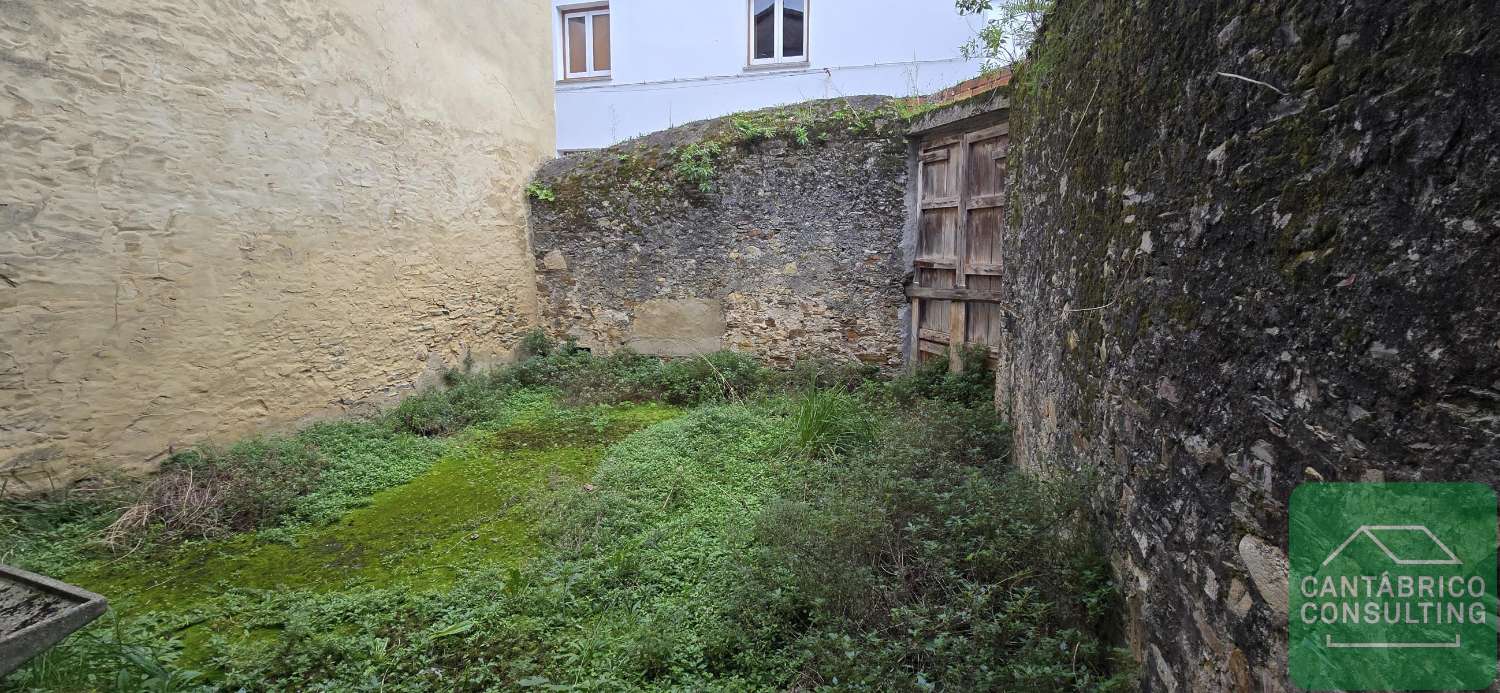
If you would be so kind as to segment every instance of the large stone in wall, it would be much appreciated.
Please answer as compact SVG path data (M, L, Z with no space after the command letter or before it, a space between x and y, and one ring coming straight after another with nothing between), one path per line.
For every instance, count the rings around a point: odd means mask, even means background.
M1255 3L1059 1L1034 54L1043 64L1012 82L1011 220L1001 241L1007 270L1004 288L1015 314L1005 342L1002 405L1015 421L1018 457L1033 468L1065 473L1080 469L1101 480L1097 506L1134 620L1129 626L1148 690L1288 690L1286 561L1289 496L1298 483L1369 480L1500 482L1500 190L1500 33L1500 3L1475 1L1271 0Z
M552 192L552 199L532 201L532 244L546 324L554 334L603 351L626 347L663 353L697 353L712 347L743 351L783 365L800 358L823 357L893 368L901 364L902 252L907 166L902 123L892 102L875 96L805 103L689 124L595 152L571 155L545 164L535 182ZM686 177L678 164L691 154L701 158L702 180Z
M725 328L723 302L711 299L653 299L635 306L625 346L640 353L668 356L685 356L712 353L723 349L722 338Z

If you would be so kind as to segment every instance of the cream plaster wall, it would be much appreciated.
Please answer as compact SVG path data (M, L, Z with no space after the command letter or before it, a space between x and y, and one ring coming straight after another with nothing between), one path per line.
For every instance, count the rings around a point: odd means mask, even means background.
M0 483L13 492L109 470L149 469L170 447L271 429L402 391L433 365L502 355L537 314L535 282L527 248L523 184L554 143L549 12L546 0L0 0Z

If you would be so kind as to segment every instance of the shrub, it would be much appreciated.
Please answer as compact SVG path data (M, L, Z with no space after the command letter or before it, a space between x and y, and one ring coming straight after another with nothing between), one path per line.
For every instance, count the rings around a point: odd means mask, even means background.
M755 520L750 578L737 606L745 628L793 641L805 660L794 688L1001 690L1087 690L1126 683L1109 678L1112 598L1106 563L1091 541L1079 492L1068 485L1035 480L1005 464L1008 433L993 415L950 403L935 403L887 421L877 445L833 465L816 467Z
M956 373L950 372L948 361L936 359L920 363L912 373L895 379L890 384L888 390L898 401L911 402L928 399L950 402L970 407L992 408L994 388L994 373L988 364L988 355L984 347L965 347L961 354L962 371Z
M655 374L649 375L646 385L654 396L668 403L680 405L692 405L741 399L757 394L768 381L769 371L753 359L737 352L722 351L711 354L677 359L665 363Z
M385 420L393 430L425 436L449 435L479 422L493 420L502 415L504 391L498 388L487 378L465 375L450 371L444 378L450 385L445 388L435 388L406 398L386 415Z
M685 406L742 399L762 391L772 381L772 372L748 356L728 351L699 356L678 358L670 361L625 350L602 357L563 344L544 356L527 359L513 366L492 372L487 378L491 386L505 390L528 388L551 390L569 404L599 404L653 400Z
M516 349L518 359L522 361L535 357L543 357L552 354L557 345L543 330L533 329L525 333L518 342Z
M792 392L817 389L835 389L852 392L873 382L881 375L878 367L857 361L844 361L816 358L798 360L786 371L773 374L773 388Z

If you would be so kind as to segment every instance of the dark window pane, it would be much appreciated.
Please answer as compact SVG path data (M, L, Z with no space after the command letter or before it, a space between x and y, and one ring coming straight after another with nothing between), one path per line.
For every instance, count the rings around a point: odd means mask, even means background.
M783 32L783 57L789 57L804 56L805 0L785 0L784 5Z
M588 71L586 60L586 34L585 17L579 16L567 17L568 54L566 71L570 74Z
M775 58L775 39L774 16L775 4L774 0L755 0L753 4L753 14L752 18L754 30L753 56L757 59Z
M605 71L610 70L610 27L608 14L594 15L593 34L593 42L594 60L593 69L597 71Z

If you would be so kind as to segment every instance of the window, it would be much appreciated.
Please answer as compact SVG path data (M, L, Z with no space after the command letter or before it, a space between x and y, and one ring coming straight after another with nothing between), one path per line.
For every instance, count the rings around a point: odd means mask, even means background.
M771 64L787 62L803 62L807 60L806 46L808 34L807 7L809 0L750 0L750 64Z
M565 65L565 78L570 79L610 76L611 63L610 48L610 18L607 6L584 10L569 11L563 12L563 54Z

